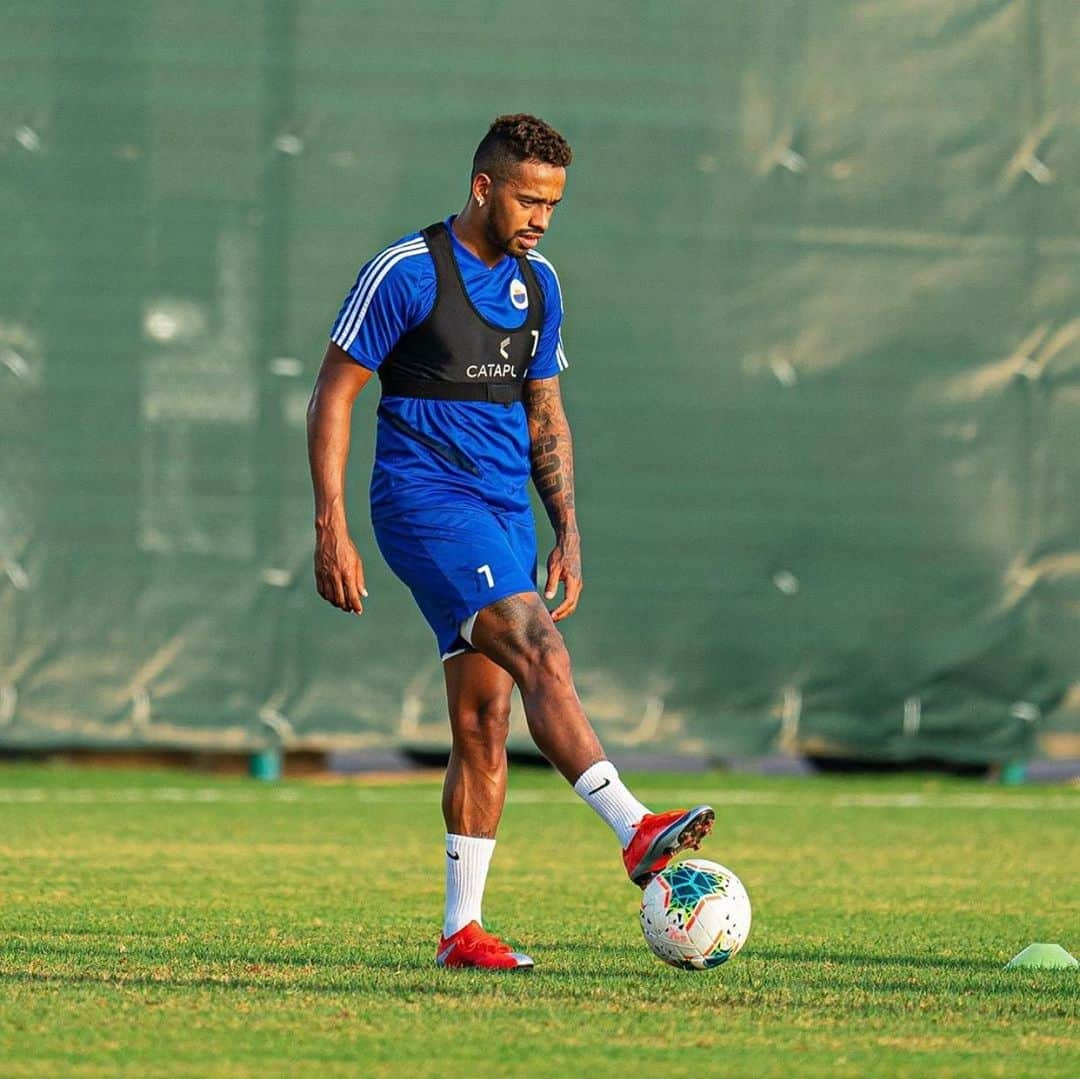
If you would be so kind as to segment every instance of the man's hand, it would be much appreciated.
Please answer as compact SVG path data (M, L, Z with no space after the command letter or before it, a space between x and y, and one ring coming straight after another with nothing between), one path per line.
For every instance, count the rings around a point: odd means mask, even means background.
M546 379L526 381L523 392L529 427L532 478L550 519L556 538L556 545L548 559L545 598L552 601L556 596L561 581L565 586L563 601L550 613L556 623L576 611L582 587L581 544L576 522L573 457L571 433L563 410L557 376Z
M361 597L367 597L362 560L347 531L328 527L317 528L314 561L314 569L318 593L336 608L359 615L363 612Z
M581 551L580 538L576 533L567 536L552 550L547 562L547 580L545 596L548 600L554 599L561 581L565 586L563 601L551 612L553 621L557 622L571 615L576 609L583 586L581 562Z
M351 414L356 397L373 373L357 363L334 342L327 347L307 411L308 447L315 502L315 542L314 569L318 593L327 601L340 609L358 614L362 613L361 597L367 596L361 559L349 535L344 497L346 465L349 451Z

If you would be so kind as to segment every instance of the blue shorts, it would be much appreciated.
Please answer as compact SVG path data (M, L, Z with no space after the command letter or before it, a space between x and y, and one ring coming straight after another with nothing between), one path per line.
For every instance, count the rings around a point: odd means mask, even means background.
M534 522L531 510L515 513L491 512L478 505L465 508L415 510L373 522L376 541L388 566L407 586L435 634L442 660L472 649L461 633L462 623L487 606L510 595L537 591L537 554Z

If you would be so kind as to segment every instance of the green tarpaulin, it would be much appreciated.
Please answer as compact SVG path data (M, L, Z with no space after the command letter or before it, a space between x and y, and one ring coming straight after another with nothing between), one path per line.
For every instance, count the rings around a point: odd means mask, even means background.
M357 405L351 476L351 520L368 569L368 614L352 619L320 602L313 589L304 412L330 324L360 264L382 246L464 204L471 151L496 113L528 109L559 126L576 148L566 198L543 249L559 268L566 301L564 395L576 438L587 591L567 630L583 700L609 745L715 755L780 747L872 756L997 760L1080 745L1080 342L1077 6L1072 0L823 0L817 3L362 3L240 0L230 5L11 0L0 15L0 748L68 744L251 746L272 728L302 746L374 746L447 740L439 662L430 632L375 550L365 509L375 389Z

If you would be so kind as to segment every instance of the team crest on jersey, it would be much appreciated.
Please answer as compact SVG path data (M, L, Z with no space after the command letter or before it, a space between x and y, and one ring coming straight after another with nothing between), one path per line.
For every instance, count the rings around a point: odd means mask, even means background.
M517 278L512 278L510 285L510 300L514 307L519 310L525 310L528 306L528 296L525 284Z

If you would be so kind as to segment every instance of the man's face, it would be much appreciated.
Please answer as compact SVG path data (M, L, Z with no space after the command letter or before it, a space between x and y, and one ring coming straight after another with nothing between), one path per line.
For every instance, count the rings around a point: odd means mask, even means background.
M520 258L536 246L550 224L552 214L562 197L566 175L566 168L535 162L521 162L508 179L492 181L486 200L485 229L488 241L497 248L516 258Z

